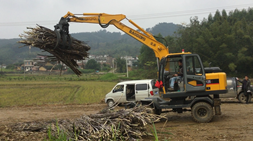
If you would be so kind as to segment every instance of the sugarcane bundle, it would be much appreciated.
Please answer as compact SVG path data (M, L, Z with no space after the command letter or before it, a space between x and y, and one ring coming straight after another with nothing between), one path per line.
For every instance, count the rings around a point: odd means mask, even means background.
M88 52L91 48L84 42L83 42L71 37L71 47L67 49L68 48L64 48L65 45L63 43L59 43L57 48L56 46L57 42L57 37L54 31L45 27L38 25L34 28L27 28L31 30L23 32L24 33L20 35L21 39L19 42L20 43L24 44L24 46L30 46L39 48L51 54L55 57L57 58L57 60L62 62L70 68L71 68L76 75L81 75L81 72L77 69L78 67L77 60L84 60L88 55L87 51Z
M131 140L140 139L144 136L152 135L147 131L146 125L158 122L162 119L166 119L166 116L157 115L150 113L150 110L143 106L139 107L135 107L132 109L123 109L115 111L108 109L96 114L88 115L84 115L77 119L73 120L59 120L56 125L56 121L46 122L43 124L39 122L19 123L12 126L12 129L16 131L34 131L39 132L37 131L44 132L48 130L46 129L51 129L52 134L56 135L59 130L64 132L69 139L88 140L92 141L95 140Z

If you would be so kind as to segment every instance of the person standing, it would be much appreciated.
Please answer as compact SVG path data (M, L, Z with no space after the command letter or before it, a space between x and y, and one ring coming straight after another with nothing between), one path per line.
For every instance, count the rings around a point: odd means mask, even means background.
M240 81L237 77L236 80L239 81L241 84L242 82L242 88L241 93L242 91L247 98L246 101L246 104L248 104L250 100L249 98L249 94L247 93L249 89L250 91L250 85L251 83L247 75L245 75L245 79L244 77L243 81Z

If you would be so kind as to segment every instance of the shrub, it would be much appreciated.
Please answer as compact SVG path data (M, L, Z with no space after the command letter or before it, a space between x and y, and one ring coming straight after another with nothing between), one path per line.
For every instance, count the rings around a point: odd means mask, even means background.
M107 81L111 81L118 80L118 76L115 74L111 73L107 73L107 74L101 76L100 79L100 80Z

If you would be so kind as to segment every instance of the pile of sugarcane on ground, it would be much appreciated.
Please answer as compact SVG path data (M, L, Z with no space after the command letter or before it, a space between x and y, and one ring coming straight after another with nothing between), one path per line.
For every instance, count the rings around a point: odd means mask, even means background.
M64 47L63 43L59 43L59 46L55 48L55 47L57 43L57 37L54 31L51 30L45 27L37 25L37 27L33 28L27 28L31 30L27 31L26 31L22 34L19 36L23 39L18 42L24 44L26 45L24 46L30 46L39 48L48 52L57 58L58 61L62 61L65 64L70 68L71 68L76 75L81 75L81 72L77 69L78 65L77 66L76 60L84 60L88 55L87 51L91 49L90 48L85 42L83 42L71 37L72 41L71 48L69 49L63 49Z
M72 121L70 120L64 120L45 122L33 122L19 123L12 126L13 131L22 131L43 132L48 131L50 128L51 133L55 136L60 133L65 133L68 139L81 140L131 140L140 139L144 136L152 135L146 128L146 124L152 124L158 122L162 119L166 119L166 117L164 116L152 114L149 109L143 106L135 107L131 109L123 109L115 111L110 109L105 109L100 112L96 114L88 115L84 115L80 118Z

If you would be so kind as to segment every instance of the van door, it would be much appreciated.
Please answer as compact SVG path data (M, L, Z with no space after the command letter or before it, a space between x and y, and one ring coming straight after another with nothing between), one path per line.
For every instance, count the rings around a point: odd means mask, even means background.
M141 101L139 100L144 99L150 96L148 96L149 93L148 88L148 84L146 83L142 83L140 84L136 84L135 87L135 95L136 101Z
M114 100L114 102L126 102L125 89L125 85L122 84L120 85L115 86L112 92L112 96Z

